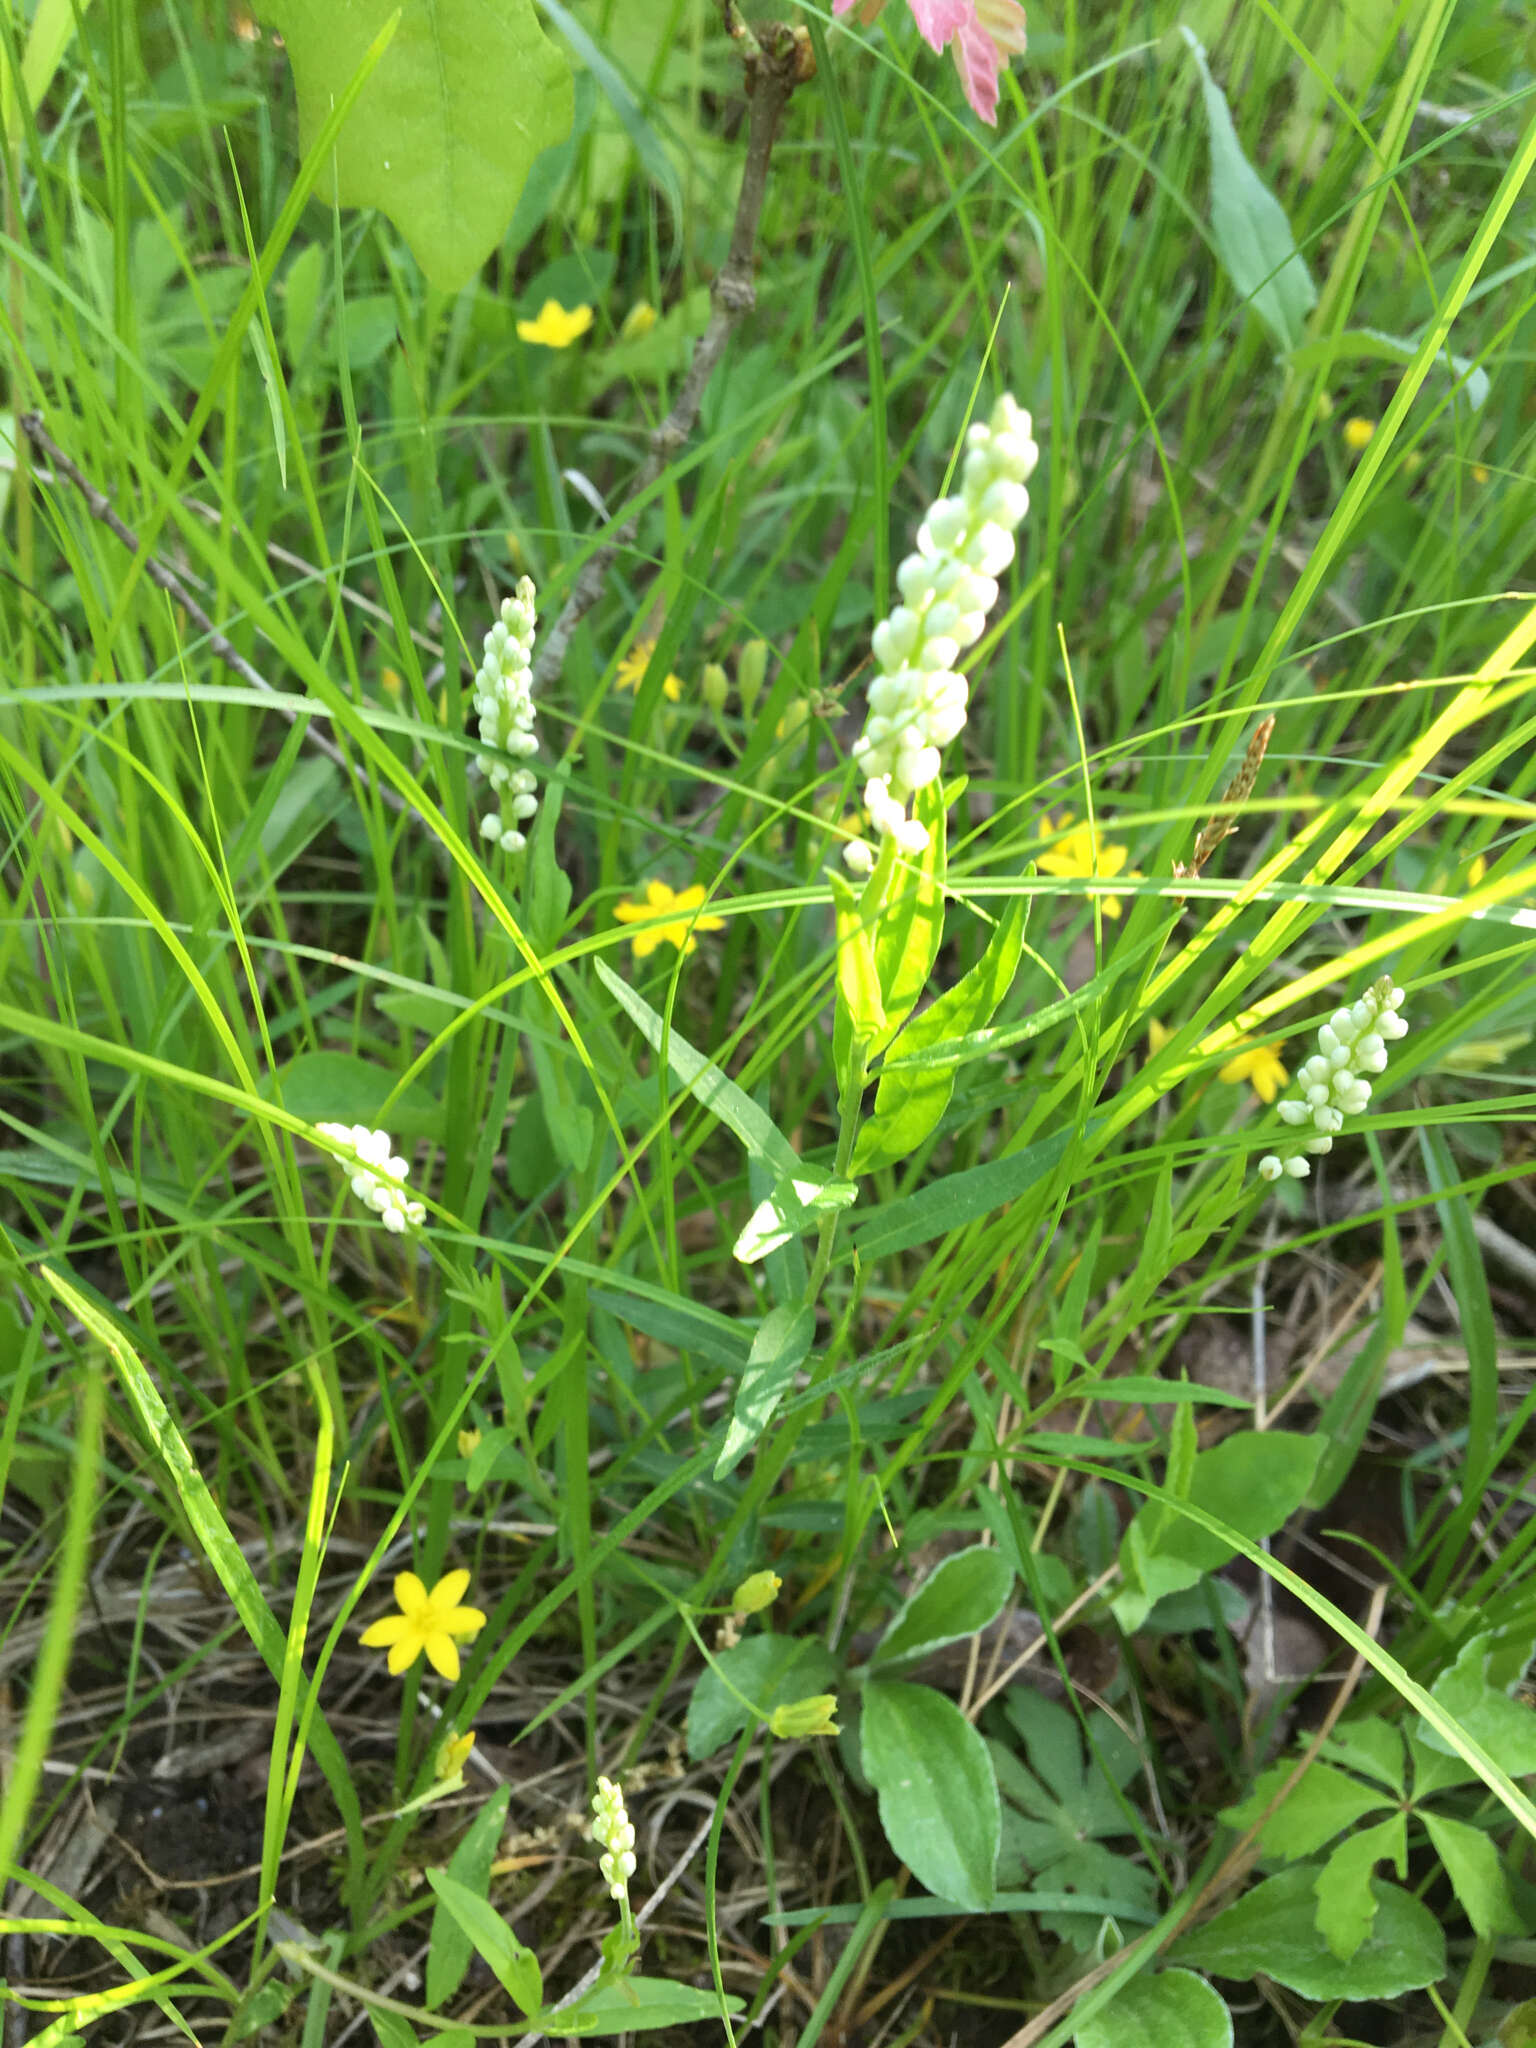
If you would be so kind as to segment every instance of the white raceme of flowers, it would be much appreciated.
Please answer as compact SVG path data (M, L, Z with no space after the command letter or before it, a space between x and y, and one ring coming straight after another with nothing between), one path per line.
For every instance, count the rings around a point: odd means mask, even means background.
M999 592L997 579L1015 556L1014 534L1029 509L1026 481L1039 460L1030 417L1007 393L998 400L988 423L975 423L968 431L959 495L936 501L919 527L916 552L901 562L896 578L902 601L875 629L871 642L879 673L869 687L866 727L851 751L866 780L863 800L879 837L892 836L903 853L920 853L927 844L927 830L907 812L912 795L939 778L942 753L966 723L969 685L955 663L980 637ZM857 839L844 845L843 858L857 872L869 873L875 857L867 843Z
M622 1900L626 1897L628 1881L635 1871L636 1861L634 1854L635 1832L628 1819L622 1792L619 1786L606 1777L599 1777L592 1803L594 1814L593 1835L605 1851L600 1860L600 1870L613 1899Z
M530 578L521 578L513 597L502 600L498 619L484 638L484 658L474 682L474 708L478 716L480 738L486 745L525 761L538 751L533 729L532 656L535 634L535 586ZM523 828L537 809L536 778L530 767L511 767L503 760L487 759L481 765L499 799L496 808L487 811L480 820L481 833L509 853L521 852L527 844Z
M1362 1115L1371 1100L1372 1088L1368 1075L1380 1075L1388 1064L1388 1043L1405 1037L1408 1027L1399 1014L1405 993L1384 975L1351 1007L1338 1009L1318 1033L1318 1050L1297 1073L1295 1094L1278 1103L1278 1115L1287 1126L1310 1132L1303 1149L1286 1155L1267 1154L1259 1160L1258 1172L1266 1181L1306 1177L1310 1170L1307 1154L1327 1154L1347 1115Z
M353 1153L356 1163L343 1162L354 1195L380 1216L387 1230L397 1234L420 1226L425 1220L425 1207L420 1201L408 1199L401 1187L379 1178L380 1173L388 1175L394 1183L403 1183L409 1173L408 1161L394 1153L389 1134L360 1125L348 1126L333 1121L316 1124L316 1132Z

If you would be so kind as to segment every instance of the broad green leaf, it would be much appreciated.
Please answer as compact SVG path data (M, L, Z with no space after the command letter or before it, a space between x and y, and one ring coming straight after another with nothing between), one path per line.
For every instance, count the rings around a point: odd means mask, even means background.
M386 1069L359 1056L340 1052L319 1051L299 1055L276 1071L283 1108L313 1124L325 1120L376 1127L382 1122L396 1140L440 1135L443 1118L442 1104L421 1081L413 1081L390 1101L397 1080ZM263 1085L263 1094L276 1097L278 1089L270 1079Z
M861 1726L863 1771L878 1793L881 1823L892 1849L930 1892L973 1910L985 1910L993 1899L1001 1823L997 1785L986 1743L953 1702L927 1686L883 1680L865 1686Z
M1489 1682L1487 1674L1494 1638L1485 1632L1468 1641L1449 1670L1442 1672L1431 1689L1434 1700L1452 1717L1458 1729L1496 1757L1513 1778L1536 1773L1536 1710ZM1417 1739L1427 1748L1453 1753L1453 1744L1422 1720L1415 1731Z
M1380 1811L1388 1802L1382 1787L1365 1785L1345 1772L1314 1762L1261 1827L1260 1842L1265 1855L1292 1861L1313 1855L1342 1830L1353 1827L1367 1814ZM1259 1774L1249 1795L1240 1804L1224 1810L1221 1816L1228 1824L1245 1830L1259 1821L1296 1767L1294 1759L1274 1765Z
M1076 2048L1231 2048L1234 2039L1232 2018L1222 1998L1209 1983L1189 1970L1169 1969L1135 1977L1075 2030Z
M697 1051L626 982L599 958L591 963L598 978L633 1021L656 1053L664 1054L674 1078L736 1135L750 1156L767 1162L779 1182L817 1178L774 1124L769 1116L713 1062Z
M1236 293L1259 317L1282 352L1290 352L1304 340L1306 319L1316 301L1316 289L1296 245L1286 213L1243 153L1225 95L1212 77L1203 47L1189 27L1180 28L1200 74L1209 136L1212 239L1218 256Z
M976 1545L942 1560L914 1591L891 1622L870 1660L871 1670L888 1671L892 1666L980 1632L1000 1614L1013 1585L1013 1571L996 1549Z
M419 2048L419 2038L415 2030L401 2015L385 2009L375 2009L370 2017L381 2048ZM438 2031L433 2029L434 2048L439 2039Z
M734 2016L744 2010L743 2000L734 1996L719 1997L714 1991L676 1983L670 1979L636 1976L596 1988L572 2004L548 2016L548 2031L556 2038L585 2038L624 2034L719 2020L724 2014Z
M1247 1539L1256 1540L1277 1531L1304 1500L1321 1450L1320 1439L1280 1431L1240 1432L1195 1459L1187 1500ZM1187 1586L1231 1559L1234 1547L1179 1514L1171 1502L1148 1502L1139 1509L1123 1539L1121 1561L1127 1589L1113 1604L1122 1628L1138 1627L1153 1599Z
M1260 1883L1206 1925L1178 1940L1169 1952L1171 1960L1218 1977L1245 1979L1261 1973L1308 1999L1389 1999L1439 1981L1446 1971L1444 1932L1434 1914L1407 1891L1377 1878L1370 1881L1377 1909L1371 1933L1347 1963L1332 1955L1316 1929L1315 1870L1299 1864Z
M731 1473L747 1450L760 1438L796 1372L806 1358L815 1333L816 1321L814 1310L805 1306L797 1308L775 1308L765 1317L754 1338L714 1476L719 1479Z
M468 283L495 249L510 222L534 158L569 130L573 85L566 60L543 33L533 0L347 0L265 0L263 11L283 36L295 81L303 146L307 149L333 103L340 98L391 14L399 13L398 29L341 131L335 150L335 196L341 204L378 207L395 223L433 286L452 294Z
M1397 1726L1376 1716L1363 1716L1339 1724L1325 1746L1325 1754L1346 1763L1401 1797L1406 1786L1402 1733Z
M837 1675L836 1659L816 1640L764 1633L750 1635L732 1648L718 1652L695 1684L687 1715L687 1738L689 1758L696 1762L714 1753L760 1715L830 1689Z
M510 1926L487 1900L444 1870L432 1868L425 1873L439 1902L488 1965L525 2017L538 2011L542 2001L542 1976L536 1956L518 1941Z
M885 1026L872 1051L881 1052L890 1044L926 990L943 934L947 811L952 795L935 782L918 791L913 806L914 817L929 831L929 844L919 857L895 862L885 904L874 934L875 959L885 1012Z
M1337 1846L1315 1877L1316 1926L1334 1956L1345 1961L1353 1957L1370 1934L1379 1904L1369 1882L1376 1862L1390 1858L1401 1877L1406 1875L1406 1819L1400 1810L1371 1827L1354 1832Z
M495 1790L454 1851L447 1867L447 1875L482 1900L488 1900L491 1867L505 1820L512 1788L502 1785ZM426 2004L435 2009L458 1990L474 1949L468 1933L439 1897L434 1909L430 1932L426 1976Z
M943 993L899 1034L892 1049L893 1059L923 1051L947 1039L961 1037L988 1024L1013 983L1022 947L1029 900L1016 898L995 928L981 960L951 989ZM907 1071L897 1066L881 1072L873 1114L860 1132L851 1170L862 1174L906 1158L935 1128L952 1098L956 1069L928 1067Z
M1529 1922L1518 1910L1510 1891L1497 1844L1486 1831L1443 1814L1424 1809L1419 1815L1459 1901L1479 1938L1486 1941L1498 1935L1525 1935L1531 1932Z

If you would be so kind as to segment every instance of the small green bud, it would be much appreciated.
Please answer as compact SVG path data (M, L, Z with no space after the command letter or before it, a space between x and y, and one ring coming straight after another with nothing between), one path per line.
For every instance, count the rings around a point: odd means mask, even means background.
M769 1716L769 1728L776 1737L792 1739L837 1735L840 1731L832 1718L837 1706L836 1695L817 1695L775 1708Z
M765 680L769 649L765 641L757 639L747 643L741 650L737 659L737 687L744 715L750 717Z
M745 1615L757 1613L772 1605L781 1589L782 1582L779 1576L771 1570L761 1570L751 1575L739 1585L733 1597L732 1605L735 1612Z
M723 714L729 695L730 684L726 671L719 663L711 662L705 665L701 679L701 694L708 709L717 719Z

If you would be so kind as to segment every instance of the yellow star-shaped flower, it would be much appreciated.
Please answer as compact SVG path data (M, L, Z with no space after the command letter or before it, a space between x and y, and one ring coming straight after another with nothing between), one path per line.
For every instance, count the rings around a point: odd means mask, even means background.
M554 349L564 349L588 331L593 322L593 308L586 303L568 310L552 299L546 299L536 319L517 321L517 334L524 342Z
M470 1582L470 1572L461 1568L444 1575L429 1592L416 1574L408 1571L395 1576L393 1591L400 1613L382 1618L365 1629L360 1640L364 1648L388 1647L388 1669L392 1676L401 1674L425 1651L428 1660L441 1677L457 1681L461 1668L456 1639L472 1639L486 1623L484 1612L459 1604Z
M625 923L648 922L673 912L673 921L662 924L651 924L650 929L634 934L631 943L636 958L645 958L664 942L674 945L685 956L696 950L697 933L724 929L725 920L712 915L693 915L706 898L703 886L695 885L675 894L664 882L653 880L646 884L644 903L625 899L615 907L616 918Z
M620 660L615 675L615 689L637 691L644 679L656 646L655 638L638 640ZM684 691L683 681L674 673L668 673L662 684L663 693L670 702L680 702Z
M1058 833L1062 835L1050 850L1037 856L1037 866L1046 873L1062 878L1112 878L1124 870L1128 852L1127 846L1106 844L1099 828L1084 823L1073 827L1072 814L1067 812L1056 825L1048 814L1043 821L1042 832L1046 837ZM1112 895L1101 898L1104 916L1117 919L1122 915L1122 899ZM1140 879L1139 871L1127 870L1126 879Z
M1271 1045L1256 1045L1243 1049L1220 1069L1218 1077L1223 1082L1238 1083L1248 1080L1261 1101L1267 1105L1274 1101L1280 1089L1288 1083L1289 1075L1280 1058L1285 1042L1281 1041Z

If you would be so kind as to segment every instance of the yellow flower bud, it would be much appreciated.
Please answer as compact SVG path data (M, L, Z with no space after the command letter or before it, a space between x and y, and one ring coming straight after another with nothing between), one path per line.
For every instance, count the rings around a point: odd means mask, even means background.
M467 1460L471 1458L482 1441L480 1429L471 1427L459 1430L457 1437L457 1446L460 1456Z
M729 680L725 669L719 663L711 662L704 667L700 683L701 694L710 712L717 717L723 713L729 696Z
M655 308L648 302L642 299L635 302L626 315L620 328L620 338L627 341L638 338L648 333L655 326L658 316Z
M836 1695L817 1695L775 1708L769 1716L769 1728L776 1737L798 1739L816 1736L834 1736L841 1732L832 1718L837 1706Z
M751 1575L738 1586L732 1600L733 1609L737 1614L750 1615L761 1611L772 1605L781 1589L782 1581L772 1570L761 1570Z
M1363 451L1375 435L1375 424L1371 419L1355 415L1346 421L1342 430L1342 438L1347 449L1356 453Z
M765 679L769 649L766 642L759 639L747 643L741 650L737 659L737 686L744 714L750 716Z
M782 744L787 745L793 742L809 722L811 711L808 701L803 696L791 699L776 727L776 739Z
M455 1777L460 1773L474 1746L476 1732L472 1729L462 1735L449 1738L440 1746L434 1767L435 1779L442 1781Z

